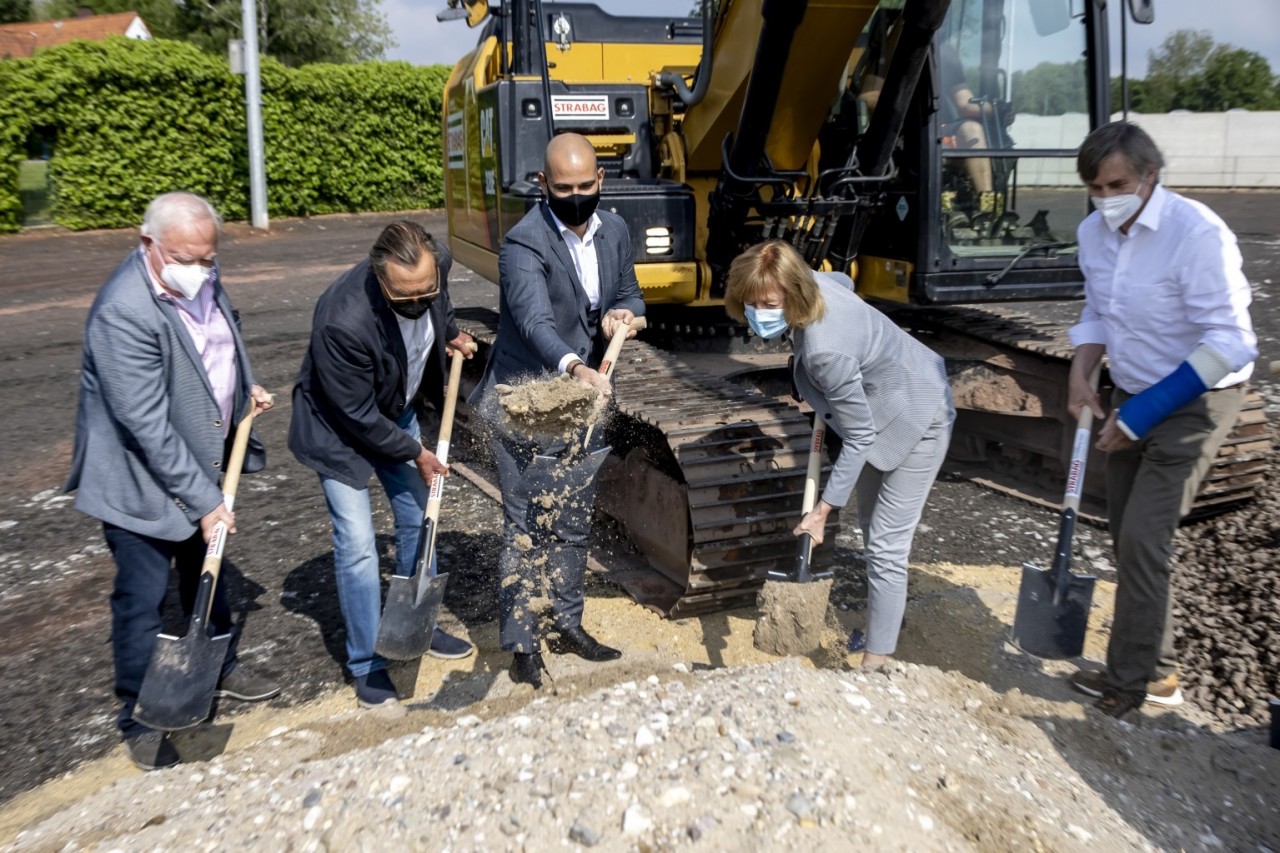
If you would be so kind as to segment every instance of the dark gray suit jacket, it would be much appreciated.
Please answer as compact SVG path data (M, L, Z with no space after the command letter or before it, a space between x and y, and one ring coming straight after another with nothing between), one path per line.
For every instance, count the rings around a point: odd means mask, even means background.
M72 468L65 490L77 490L76 507L84 513L139 534L172 541L183 541L195 533L200 519L223 501L219 480L235 424L224 438L224 424L200 356L179 315L179 308L156 297L139 252L133 251L100 289L87 318ZM214 284L215 301L231 327L236 347L238 382L233 410L237 418L245 411L254 379L235 317L221 284ZM254 441L244 470L259 470L265 462L260 444Z
M835 507L845 506L865 463L887 472L900 465L951 399L944 360L845 287L834 274L814 273L827 310L820 320L793 333L794 360L793 377L801 396L844 442L821 498Z
M497 338L489 356L484 376L469 400L475 405L495 383L508 383L522 376L557 371L561 358L571 351L594 367L602 356L601 335L591 336L588 316L589 300L579 281L569 250L544 204L539 204L507 233L499 253L500 312ZM601 224L593 239L600 271L600 316L614 309L627 309L637 316L644 315L644 303L634 271L631 238L625 221L609 211L598 210Z

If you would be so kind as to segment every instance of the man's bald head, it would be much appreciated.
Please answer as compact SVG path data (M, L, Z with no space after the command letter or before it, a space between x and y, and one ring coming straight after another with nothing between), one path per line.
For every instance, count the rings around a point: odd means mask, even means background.
M599 168L594 148L586 138L576 133L563 133L555 137L548 143L545 153L545 171L538 174L543 190L550 197L567 197L573 195L592 195L598 193L604 172Z
M563 133L554 137L546 146L544 162L547 176L553 177L568 171L584 169L593 173L598 169L595 149L585 137L575 133Z

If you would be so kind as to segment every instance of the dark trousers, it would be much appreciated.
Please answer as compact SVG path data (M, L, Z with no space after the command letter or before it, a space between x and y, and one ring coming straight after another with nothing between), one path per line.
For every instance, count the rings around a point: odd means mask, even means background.
M547 450L506 437L495 437L491 443L503 498L504 536L499 562L499 613L501 646L503 650L525 653L539 651L538 618L549 603L555 630L579 627L584 606L584 582L595 490L595 477L557 480L553 490L539 489L539 494L532 494L523 474L536 453ZM552 501L538 501L549 490Z
M1136 696L1146 696L1146 684L1176 672L1169 560L1173 550L1173 538L1181 519L1190 509L1202 481L1242 409L1245 394L1243 386L1208 392L1169 416L1132 448L1107 455L1106 478L1109 521L1117 562L1117 583L1115 612L1107 654L1107 682L1110 689ZM1116 388L1111 402L1118 407L1129 395Z
M184 615L189 618L194 606L206 545L199 531L185 541L175 542L144 536L104 522L104 534L117 568L111 600L113 650L115 669L115 693L123 703L117 722L125 737L146 729L132 719L133 709L159 633L162 629L162 614L171 566L178 571L180 600ZM224 579L220 578L214 593L210 619L213 635L221 635L233 629L232 613L226 597ZM238 633L230 642L222 671L223 678L235 668Z

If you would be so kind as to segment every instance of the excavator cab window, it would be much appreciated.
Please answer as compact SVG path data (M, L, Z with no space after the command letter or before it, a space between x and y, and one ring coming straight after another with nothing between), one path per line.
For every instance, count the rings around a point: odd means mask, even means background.
M1040 244L1070 244L1087 207L1074 167L1074 152L1089 130L1085 53L1086 35L1082 16L1071 17L1071 0L953 0L934 44L933 61L938 108L936 140L941 149L940 216L945 244L955 258L1009 257ZM1052 252L1072 252L1071 245L1054 245Z

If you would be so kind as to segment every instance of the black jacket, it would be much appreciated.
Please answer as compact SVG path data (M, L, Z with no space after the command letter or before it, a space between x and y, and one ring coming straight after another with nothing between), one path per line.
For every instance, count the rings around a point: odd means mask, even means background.
M388 306L367 258L337 279L318 300L314 314L310 344L294 389L289 448L302 464L354 488L365 488L373 471L373 461L392 463L413 460L423 447L396 425L405 408L407 357L395 314ZM428 359L414 404L422 411L428 407L442 409L447 360L445 343L458 335L446 281L452 258L445 249L439 269L441 293L429 310L435 334L434 352Z

